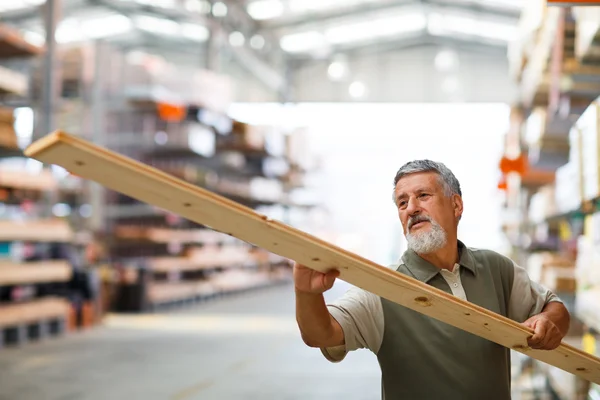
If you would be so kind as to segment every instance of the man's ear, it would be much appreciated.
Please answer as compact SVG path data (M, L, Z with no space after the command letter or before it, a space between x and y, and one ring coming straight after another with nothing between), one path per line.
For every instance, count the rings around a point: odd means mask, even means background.
M454 193L453 198L453 204L454 212L455 216L457 219L461 217L463 212L463 202L462 197Z

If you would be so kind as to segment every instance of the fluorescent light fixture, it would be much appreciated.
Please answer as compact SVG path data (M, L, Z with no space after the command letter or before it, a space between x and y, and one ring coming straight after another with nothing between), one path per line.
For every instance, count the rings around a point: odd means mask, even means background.
M259 0L251 3L247 6L247 10L251 17L256 20L266 20L276 18L282 15L284 10L283 3L279 0Z
M230 45L235 47L239 47L243 46L245 42L245 38L243 34L239 31L235 31L229 34L229 41Z
M326 45L327 44L324 37L320 32L314 31L306 31L308 32L303 32L285 35L280 40L280 45L284 51L292 53L297 53L309 51Z
M159 18L150 16L135 16L134 19L135 26L139 29L149 32L154 33L166 35L175 36L179 35L181 27L177 22L169 20L163 18Z
M188 11L193 12L197 12L202 14L206 14L210 13L211 7L210 3L208 1L204 0L186 0L184 4L184 8Z
M82 20L80 24L80 33L89 38L104 38L129 32L133 27L132 21L128 17L118 14L100 18L86 20Z
M255 49L258 50L262 49L265 45L265 40L263 36L257 34L257 35L252 36L252 38L250 40L250 46Z
M208 40L210 33L208 29L204 26L190 23L181 23L181 34L182 36L191 40L202 42Z
M430 34L442 36L442 35L461 34L503 41L511 41L517 36L517 26L509 24L492 21L487 21L467 16L433 13L429 15L428 24L428 30Z
M290 0L288 4L291 11L294 12L303 12L310 11L325 10L335 8L341 6L347 5L347 3L352 3L351 1L345 0Z
M176 4L175 0L133 0L136 2L140 4L157 7L164 8L175 8Z
M45 43L45 36L42 34L38 32L32 31L23 31L22 34L24 39L28 42L36 46L43 46Z
M216 17L224 17L227 15L228 11L227 5L222 2L215 2L212 7L212 14Z
M41 5L47 0L2 0L0 3L0 12L4 12L17 10L24 9Z
M416 32L425 29L427 25L427 21L424 15L420 13L406 14L396 16L379 18L364 22L347 24L336 27L330 28L325 31L325 37L330 44L341 44L380 37L392 36L405 33Z

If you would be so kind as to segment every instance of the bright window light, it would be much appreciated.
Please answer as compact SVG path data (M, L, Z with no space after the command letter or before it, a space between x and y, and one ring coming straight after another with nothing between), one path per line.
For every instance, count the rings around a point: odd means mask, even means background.
M241 32L237 31L233 32L229 35L229 42L232 46L236 47L240 47L244 45L245 41L245 37L244 36Z
M209 30L204 26L195 24L187 23L181 23L181 35L189 39L201 42L203 42L207 40L210 34Z
M263 36L259 35L254 35L250 40L250 46L255 49L258 50L262 49L265 45L265 40Z
M177 22L161 18L158 18L150 16L135 16L134 20L136 27L142 30L150 32L159 34L175 36L180 34L180 26Z
M280 0L259 0L251 3L247 6L247 10L251 17L257 20L266 20L279 17L283 14L283 5Z
M326 43L324 36L320 33L316 31L310 31L306 32L296 33L283 36L280 40L280 44L283 50L292 53L306 52L307 51L324 46Z
M227 15L228 11L227 5L221 2L217 2L215 3L214 3L212 8L212 12L215 17L224 17Z
M378 37L392 36L404 33L416 32L425 28L427 24L425 16L421 14L407 14L398 16L375 19L366 22L354 23L331 28L325 31L325 36L328 42L332 44L340 44L363 40Z
M351 97L356 98L360 98L364 96L366 92L366 88L365 84L359 81L355 81L350 84L349 89L349 93Z

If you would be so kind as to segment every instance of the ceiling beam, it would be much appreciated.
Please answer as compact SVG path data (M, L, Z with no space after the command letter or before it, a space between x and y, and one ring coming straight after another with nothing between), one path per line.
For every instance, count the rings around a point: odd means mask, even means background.
M307 27L317 26L338 20L349 19L362 16L369 13L390 12L400 11L403 8L412 6L417 7L423 6L438 9L443 12L448 11L457 11L471 13L478 15L488 15L495 18L504 19L514 23L518 22L520 12L495 7L471 4L467 4L444 2L436 0L385 0L377 2L362 4L355 6L325 13L319 13L313 12L298 16L282 17L271 20L261 21L260 25L267 31L291 31L302 30Z

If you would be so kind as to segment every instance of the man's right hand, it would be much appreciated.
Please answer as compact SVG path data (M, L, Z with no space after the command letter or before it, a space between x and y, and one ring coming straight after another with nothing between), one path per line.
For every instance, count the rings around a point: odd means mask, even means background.
M339 275L339 270L331 270L326 273L322 273L307 267L298 263L294 263L293 275L296 291L306 293L317 294L321 294L330 289Z

